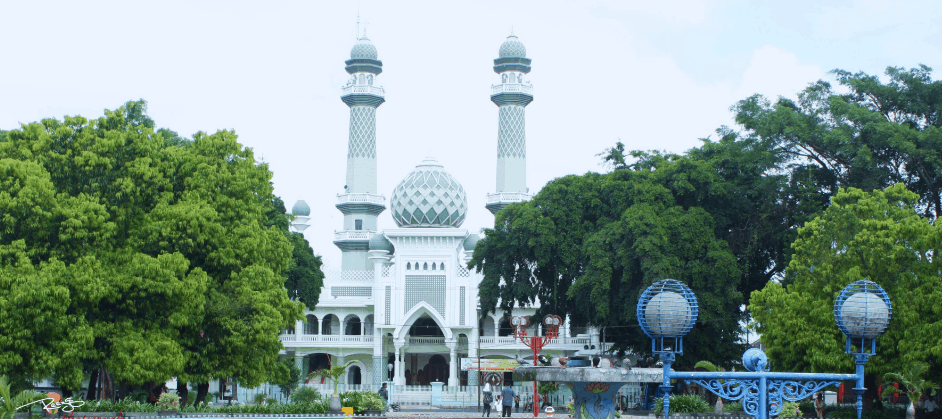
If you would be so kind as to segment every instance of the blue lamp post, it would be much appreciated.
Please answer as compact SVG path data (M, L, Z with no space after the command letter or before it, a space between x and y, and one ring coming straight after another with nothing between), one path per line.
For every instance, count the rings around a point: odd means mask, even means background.
M652 285L642 293L637 306L637 316L642 329L652 340L652 350L663 361L664 416L669 417L670 383L672 379L683 379L688 383L695 383L724 399L741 400L745 412L758 419L767 419L780 413L784 401L799 401L826 387L848 380L855 380L856 406L858 419L862 417L862 395L864 391L864 364L876 351L875 340L886 330L892 315L892 305L885 291L877 284L868 280L857 281L844 288L835 300L834 313L838 327L847 336L845 352L855 356L856 374L770 372L766 355L760 349L750 348L743 354L743 364L748 372L673 372L670 368L675 356L683 353L683 337L692 327L697 317L698 309L696 297L688 287L676 280L666 279Z

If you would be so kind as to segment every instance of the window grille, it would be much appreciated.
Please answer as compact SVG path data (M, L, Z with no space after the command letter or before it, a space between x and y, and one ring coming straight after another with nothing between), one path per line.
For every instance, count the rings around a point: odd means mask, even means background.
M463 326L465 325L466 307L466 287L461 285L460 290L460 308L459 321L459 325Z
M406 275L404 296L405 300L404 309L405 313L423 301L436 310L440 315L445 316L445 295L446 275Z
M391 286L385 286L385 324L391 324Z
M372 297L372 287L343 286L331 286L331 295L334 297Z

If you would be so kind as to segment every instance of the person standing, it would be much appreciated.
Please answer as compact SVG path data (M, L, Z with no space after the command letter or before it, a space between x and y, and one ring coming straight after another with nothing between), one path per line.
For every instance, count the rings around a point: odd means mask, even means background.
M514 406L516 413L520 413L520 400L519 396L515 396L517 397L514 397Z
M493 402L493 396L491 387L490 382L486 382L482 390L483 394L483 410L482 417L489 417L491 410L491 405Z
M502 392L502 417L511 417L513 402L514 398L517 396L514 390L510 386L505 384L504 388Z
M818 419L824 419L824 409L825 405L823 392L818 392L815 400L814 405Z
M384 411L388 409L388 394L387 383L382 383L382 385L378 392L378 393L381 397L383 399L384 403L385 406Z

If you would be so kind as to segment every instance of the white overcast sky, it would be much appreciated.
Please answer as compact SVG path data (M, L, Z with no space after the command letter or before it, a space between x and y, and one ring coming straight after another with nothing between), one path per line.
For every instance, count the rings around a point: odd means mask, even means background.
M536 98L527 109L528 185L533 193L554 177L603 170L596 155L620 139L631 149L658 149L682 153L722 125L732 125L730 106L753 93L789 97L835 68L881 75L887 66L912 67L922 63L942 70L941 2L804 1L770 2L748 1L685 2L663 1L577 2L546 1L452 2L366 1L334 2L178 2L174 1L62 2L0 0L0 129L15 129L19 124L67 114L97 117L129 100L146 99L156 124L189 136L200 130L232 129L270 165L276 192L289 208L300 198L312 206L312 226L304 234L329 265L339 268L340 252L332 243L333 231L342 228L342 216L333 205L344 188L349 109L338 98L347 77L343 67L356 36L357 12L385 67L377 82L385 88L387 101L377 112L379 188L386 196L426 156L434 156L465 186L471 210L463 227L475 231L493 224L493 217L484 207L484 196L495 189L497 107L489 101L490 85L500 81L491 69L500 45L513 28L533 61L530 76ZM395 227L388 211L380 215L380 228Z

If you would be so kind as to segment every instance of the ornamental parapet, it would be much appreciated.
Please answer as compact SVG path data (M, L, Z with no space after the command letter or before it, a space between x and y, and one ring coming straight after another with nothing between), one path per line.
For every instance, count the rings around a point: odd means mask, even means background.
M505 207L513 203L528 201L532 198L532 194L522 193L499 193L487 194L486 199L486 207L492 214L496 214Z
M385 197L382 195L366 193L347 193L343 194L338 194L336 206L345 215L353 213L364 213L372 215L377 215L381 213L386 209L385 202Z
M366 106L379 107L385 100L385 92L383 87L370 85L347 85L342 88L341 98L344 103L351 107L356 106Z
M491 94L494 95L502 93L521 93L531 95L533 94L533 89L532 85L524 83L501 83L503 84L493 85L492 86Z
M381 97L384 97L385 92L383 87L379 86L367 85L349 85L342 88L342 96L354 94L368 94Z
M369 241L376 232L371 230L345 230L343 231L335 231L335 235L333 243L343 251L351 251L356 250L369 251Z

